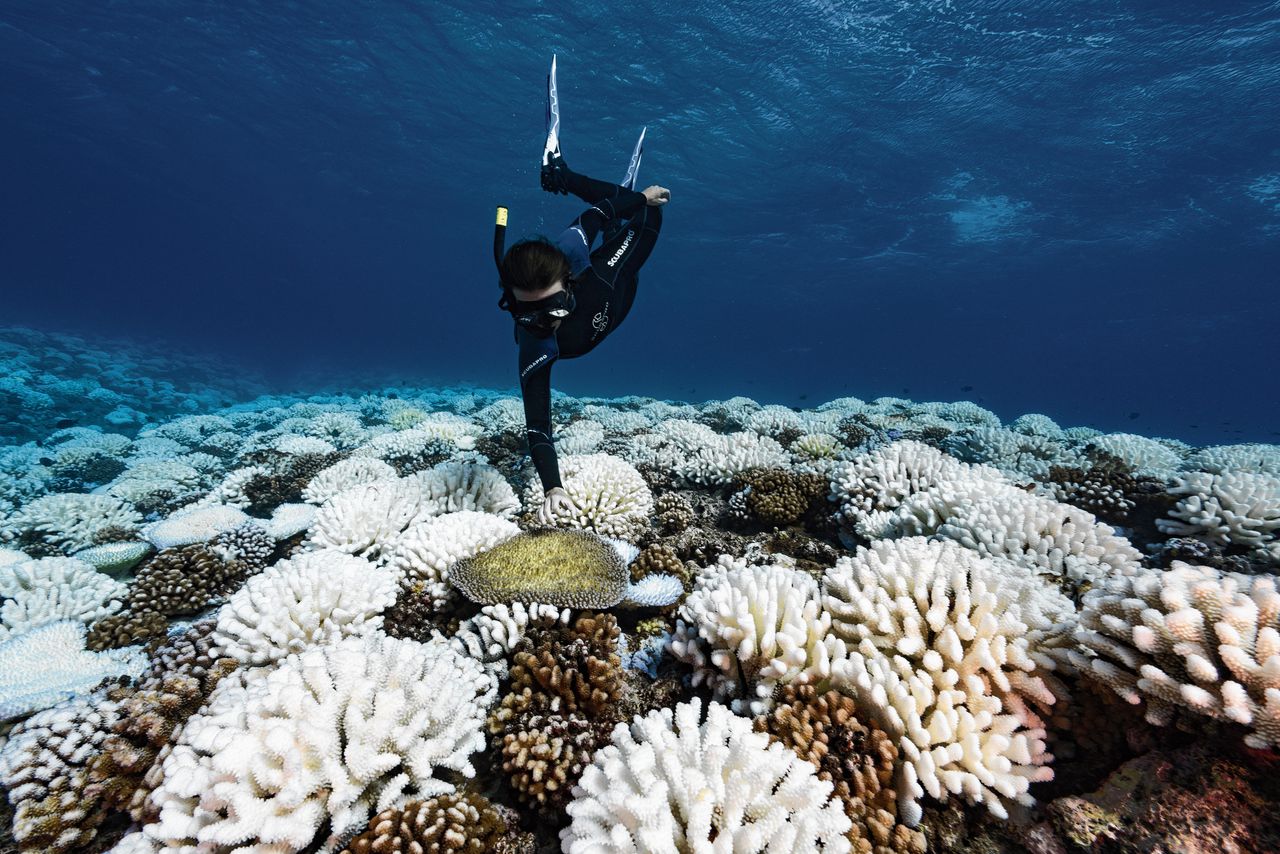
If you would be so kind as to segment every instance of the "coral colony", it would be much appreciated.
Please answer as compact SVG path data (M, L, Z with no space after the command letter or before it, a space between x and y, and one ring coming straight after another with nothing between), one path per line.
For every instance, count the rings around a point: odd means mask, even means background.
M842 399L800 411L739 398L704 403L556 398L564 486L580 511L539 529L531 513L543 496L523 454L524 420L517 398L474 388L297 397L261 396L209 375L185 385L142 376L182 368L141 357L116 374L90 370L93 349L73 341L10 331L4 338L4 410L22 413L0 455L0 776L10 808L2 818L19 850L35 852L843 852L1004 851L1273 850L1277 830L1260 771L1280 740L1280 448L1260 444L1194 448L1177 441L1062 427L1040 414L1006 424L976 404ZM1207 787L1216 813L1194 813ZM1133 778L1119 798L1112 776Z

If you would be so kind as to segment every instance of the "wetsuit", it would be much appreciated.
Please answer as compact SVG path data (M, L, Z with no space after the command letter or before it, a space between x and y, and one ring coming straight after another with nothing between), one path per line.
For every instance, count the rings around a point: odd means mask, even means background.
M576 307L555 332L543 338L516 323L519 377L526 420L529 451L545 491L562 485L552 436L550 375L553 363L560 358L575 358L588 353L622 323L632 306L638 283L638 272L655 245L661 225L661 207L648 205L644 194L570 172L566 177L567 190L591 205L554 242L569 259ZM603 233L603 243L593 252L590 245Z

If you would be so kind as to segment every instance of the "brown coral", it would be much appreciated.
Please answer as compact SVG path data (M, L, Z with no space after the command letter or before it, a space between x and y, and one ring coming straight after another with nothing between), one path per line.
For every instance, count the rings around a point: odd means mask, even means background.
M563 715L547 715L531 714L521 716L503 737L502 747L503 767L513 788L522 800L548 811L560 810L568 803L572 789L598 749L609 741L610 733L616 721L612 717L593 719L570 713Z
M833 783L835 796L840 798L853 824L848 836L857 854L923 854L924 838L896 821L896 791L892 783L897 749L891 736L874 724L858 718L856 701L834 690L819 695L813 685L787 685L780 689L776 704L771 712L755 719L755 727L818 767L818 776Z
M655 510L658 527L665 533L672 534L681 533L692 525L696 517L690 502L682 496L676 493L666 493L658 497L655 502Z
M210 544L198 544L162 550L143 562L138 568L127 597L127 609L136 613L152 611L168 616L198 613L218 598L229 593L265 566L275 543L263 554L262 537L270 538L263 532L256 534L237 529L221 536Z
M320 471L344 458L342 453L291 455L274 452L260 452L256 455L250 455L250 459L258 460L268 471L253 476L244 484L243 493L249 503L245 509L250 515L265 516L281 504L301 501L302 492L313 477Z
M86 643L87 648L96 651L121 648L135 644L157 642L165 637L168 627L168 619L156 611L124 611L98 620L92 624L87 634Z
M430 640L436 630L450 637L457 632L457 617L448 617L440 612L436 597L423 581L416 579L410 579L402 582L395 603L384 612L383 630L392 637L413 639L423 643Z
M350 842L341 854L457 854L484 854L497 850L507 831L507 824L498 811L484 797L477 794L444 794L427 800L410 801L402 807L385 810L371 820L368 829Z
M681 579L687 590L691 582L691 574L674 549L667 545L659 543L655 543L642 549L630 566L632 582L636 582L653 574L666 574L673 575Z
M782 527L799 521L809 510L814 501L826 493L826 480L817 474L792 472L784 469L752 469L742 474L737 483L736 494L742 496L741 504L748 517L767 527Z

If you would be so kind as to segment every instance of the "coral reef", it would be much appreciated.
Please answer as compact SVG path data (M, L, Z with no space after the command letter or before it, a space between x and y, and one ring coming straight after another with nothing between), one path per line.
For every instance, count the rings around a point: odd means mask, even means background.
M446 794L424 800L411 801L403 806L382 811L370 821L369 828L347 844L340 854L487 854L496 850L507 833L507 824L498 811L481 795L465 794Z
M448 580L472 601L483 604L496 604L514 602L537 602L579 608L611 607L623 598L629 579L627 567L613 547L600 537L584 531L566 530L544 530L521 533L487 551L454 564Z

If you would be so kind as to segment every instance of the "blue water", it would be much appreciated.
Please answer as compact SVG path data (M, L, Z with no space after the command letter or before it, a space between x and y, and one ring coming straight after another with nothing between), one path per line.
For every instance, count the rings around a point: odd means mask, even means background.
M641 181L672 189L663 232L626 325L589 358L556 366L554 386L570 393L703 399L736 395L803 406L841 395L976 400L1006 418L1037 410L1058 420L1195 441L1276 441L1280 400L1274 381L1280 250L1280 2L756 2L610 3L128 0L54 3L11 0L0 6L0 322L93 335L107 334L238 359L283 385L353 376L514 385L510 320L498 311L490 248L493 205L510 205L512 231L557 233L577 212L576 202L538 190L544 78L552 52L559 55L564 155L574 169L618 180L639 128L649 128Z

